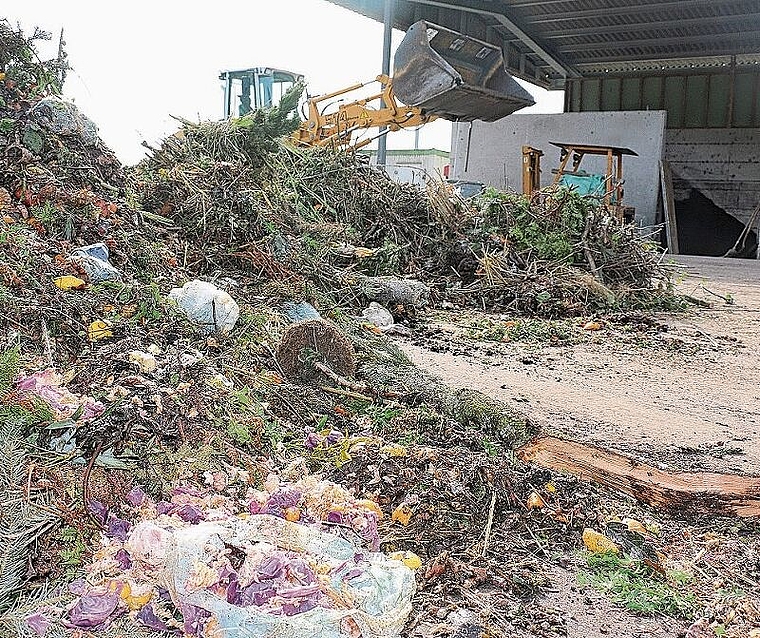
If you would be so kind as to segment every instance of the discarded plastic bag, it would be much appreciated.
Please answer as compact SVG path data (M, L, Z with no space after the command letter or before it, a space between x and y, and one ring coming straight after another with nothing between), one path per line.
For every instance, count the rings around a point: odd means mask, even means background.
M181 288L173 288L169 294L169 299L173 300L189 319L202 327L207 334L217 333L228 334L232 331L239 317L239 307L229 294L221 290L211 283L198 280L194 280L187 283Z
M122 277L120 272L108 261L110 256L108 247L103 243L99 243L79 248L73 251L71 256L73 261L79 264L84 270L92 283L97 283L109 280L120 281Z
M204 523L173 531L171 541L167 544L164 568L165 584L175 604L199 608L210 614L200 635L206 638L273 638L277 636L307 636L315 638L346 638L346 627L356 627L364 638L392 638L400 636L412 608L411 601L415 588L414 572L398 560L390 560L381 554L367 553L341 537L270 515L256 515L248 518ZM228 602L229 590L226 595L217 594L210 588L197 585L205 565L211 565L231 547L251 555L261 546L302 553L307 564L318 565L318 581L278 593L272 601L284 601L277 613L269 613L261 606L241 606ZM334 607L314 606L305 611L293 613L293 607L300 598L309 603L309 595L319 595L335 602ZM260 577L260 583L264 585L266 576Z
M363 317L372 324L381 329L387 329L394 325L394 319L392 314L383 306L373 300L363 311Z
M285 302L283 305L283 311L288 320L295 323L296 322L310 320L318 320L322 318L318 311L310 304L304 300L300 302Z

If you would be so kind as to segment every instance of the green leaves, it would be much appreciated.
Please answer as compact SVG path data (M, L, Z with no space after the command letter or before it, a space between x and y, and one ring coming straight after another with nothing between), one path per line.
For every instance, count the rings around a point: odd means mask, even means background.
M578 582L582 585L588 585L611 596L613 601L624 606L630 610L645 615L665 615L688 619L694 616L697 605L696 596L685 587L691 580L685 572L679 572L663 577L639 561L622 558L614 554L589 554L586 559L589 571L578 572Z
M19 346L0 352L0 397L3 397L9 393L13 386L20 370L20 351Z
M20 350L17 346L0 352L0 434L7 429L24 428L51 420L53 415L49 408L42 400L31 398L25 399L22 405L14 395L15 384L20 372Z
M253 167L261 166L265 160L267 155L277 150L280 138L287 136L296 130L300 124L300 118L297 112L297 107L304 90L304 84L300 82L293 86L282 98L277 106L265 109L259 109L232 122L232 126L244 134L241 140L241 149L245 154Z
M489 187L479 199L479 205L483 219L483 230L503 233L513 242L518 251L534 251L538 258L550 261L575 261L578 244L584 229L586 217L590 209L599 204L594 200L563 189L551 193L538 206L526 197L513 193L500 192Z
M40 60L37 53L37 42L50 39L50 34L36 28L31 36L27 36L19 29L14 29L6 19L1 19L0 24L0 67L5 73L6 80L11 80L22 93L30 95L53 94L60 94L68 66L65 53L61 50L57 59L45 61Z

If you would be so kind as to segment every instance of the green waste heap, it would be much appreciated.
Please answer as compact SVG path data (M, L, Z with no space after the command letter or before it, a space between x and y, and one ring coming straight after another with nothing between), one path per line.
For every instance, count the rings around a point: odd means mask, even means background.
M170 219L187 246L187 263L194 272L209 274L220 268L257 276L284 295L299 298L320 293L345 306L366 302L361 293L363 277L391 276L419 279L432 288L439 299L539 316L581 315L601 311L677 306L660 248L640 236L636 228L617 223L599 200L564 190L547 190L530 199L489 189L476 200L463 201L441 182L431 181L426 188L394 182L364 157L317 148L297 148L271 135L286 136L296 124L285 116L299 97L298 86L278 108L235 120L195 124L187 122L135 168L143 207Z
M674 299L657 249L609 217L599 203L565 191L547 192L531 200L492 191L475 201L464 201L439 182L422 188L395 182L361 156L291 146L283 139L297 124L290 114L302 87L291 92L279 107L224 122L185 123L135 167L126 170L99 138L94 124L58 96L65 58L43 64L34 55L34 42L4 23L0 25L0 280L1 341L0 442L7 453L0 461L0 501L15 517L0 523L0 629L27 627L26 615L41 605L66 605L66 584L78 576L98 546L102 525L92 516L93 501L116 513L138 485L158 502L178 486L201 490L217 489L223 476L247 476L241 489L258 488L270 470L290 468L290 474L320 472L371 500L384 514L380 527L384 550L413 549L433 571L430 578L420 573L417 606L465 600L468 583L489 579L493 597L483 599L502 620L514 598L541 590L540 561L526 557L519 575L502 558L506 542L524 554L533 541L510 532L525 520L524 504L534 488L554 478L511 460L510 450L535 434L535 426L505 405L471 390L454 391L414 366L392 341L353 316L376 298L407 317L440 300L548 316L671 304ZM236 328L225 335L200 331L167 298L171 290L197 277L214 281L239 302ZM312 334L289 316L286 305L308 302L323 321ZM95 276L78 252L96 246L111 266L107 277ZM596 496L587 496L568 524L577 533L599 505ZM577 482L559 478L558 506L571 508ZM561 546L567 525L559 519L542 522ZM415 513L406 525L392 516L400 507ZM285 360L283 342L299 346ZM330 336L321 346L313 334Z

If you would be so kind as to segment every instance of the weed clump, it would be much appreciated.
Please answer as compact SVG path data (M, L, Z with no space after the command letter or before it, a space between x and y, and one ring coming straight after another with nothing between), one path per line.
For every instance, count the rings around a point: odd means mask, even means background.
M667 616L685 619L693 619L698 607L696 596L688 588L688 584L693 578L689 573L676 571L661 575L656 572L640 561L620 557L615 554L605 553L603 554L589 554L586 558L588 570L579 572L578 578L579 584L590 586L609 595L613 601L636 613L648 616Z

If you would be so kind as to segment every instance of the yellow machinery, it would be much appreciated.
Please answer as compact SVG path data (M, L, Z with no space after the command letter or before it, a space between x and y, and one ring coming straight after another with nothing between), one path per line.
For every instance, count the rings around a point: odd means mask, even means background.
M611 213L621 221L629 222L633 221L635 209L623 203L624 190L623 167L623 155L637 156L636 152L627 148L620 147L550 142L560 149L560 165L554 172L553 186L562 185L575 190L583 195L594 196L602 200ZM523 194L530 195L541 187L540 164L543 152L530 146L522 146L523 159L522 172ZM585 156L597 156L605 159L605 173L589 173L579 168Z
M358 131L374 127L386 127L390 131L397 131L403 128L416 127L436 119L436 116L425 114L418 108L401 105L396 99L391 79L380 74L375 80L382 85L381 91L362 99L340 104L336 110L325 112L325 106L341 96L366 87L371 83L357 84L335 92L311 98L307 102L308 113L307 118L293 134L293 140L300 145L360 148L372 142L374 138L368 138L355 143L354 136ZM373 107L371 103L380 101L380 107Z
M362 99L339 104L337 108L328 112L330 102L370 84L359 84L331 93L309 99L307 119L293 136L298 144L352 148L358 148L370 143L373 138L355 141L355 133L369 128L384 127L391 131L420 126L439 117L452 121L497 120L534 103L531 95L506 72L501 48L421 20L410 27L395 53L393 78L381 75L375 79L382 87L381 91ZM379 106L371 106L379 101Z
M292 136L296 144L342 148L358 148L370 143L373 138L357 140L358 133L371 128L384 127L389 131L420 126L439 117L454 121L494 121L534 103L530 94L507 73L501 48L421 20L410 27L395 53L393 78L381 75L371 82L357 84L334 92L308 99L306 119ZM348 95L365 87L377 81L382 87L365 98L348 101ZM221 76L226 82L225 104L230 105L230 77L228 72ZM260 84L260 74L248 80L248 86ZM227 105L225 116L233 110ZM287 72L277 71L283 79ZM257 102L254 106L272 106Z

